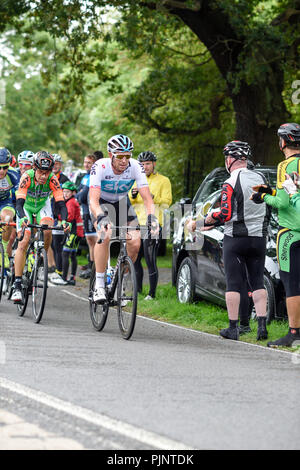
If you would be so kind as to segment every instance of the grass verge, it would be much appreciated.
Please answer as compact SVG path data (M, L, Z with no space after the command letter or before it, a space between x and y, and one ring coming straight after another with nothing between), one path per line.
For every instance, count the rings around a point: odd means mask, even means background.
M142 294L139 294L138 305L138 313L158 320L209 333L219 335L220 329L228 327L228 320L227 311L221 307L205 301L201 301L191 304L182 304L178 302L176 294L176 289L170 284L160 285L157 287L156 298L152 301L145 301L144 298L148 293L147 286L144 287ZM269 336L267 341L256 341L257 327L257 322L251 319L250 324L252 332L241 336L240 339L246 342L266 346L268 341L275 340L287 334L289 324L285 321L274 321L267 327ZM299 351L299 348L286 348L290 351Z

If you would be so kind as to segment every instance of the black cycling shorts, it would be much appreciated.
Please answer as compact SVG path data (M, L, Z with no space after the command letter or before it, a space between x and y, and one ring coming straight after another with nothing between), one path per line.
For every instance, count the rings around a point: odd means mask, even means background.
M136 213L128 197L125 197L120 200L114 203L110 203L102 199L100 199L101 210L108 215L113 225L116 226L138 225L138 221ZM92 215L92 220L95 225L96 220Z
M226 280L226 292L242 292L245 281L245 276L244 271L246 266L248 281L251 291L253 292L259 289L264 289L264 271L266 247L266 239L263 237L232 237L224 235L223 252L224 264Z
M290 268L289 272L284 271L280 270L280 278L284 286L286 297L300 296L300 241L291 244L290 249L289 258L290 256Z

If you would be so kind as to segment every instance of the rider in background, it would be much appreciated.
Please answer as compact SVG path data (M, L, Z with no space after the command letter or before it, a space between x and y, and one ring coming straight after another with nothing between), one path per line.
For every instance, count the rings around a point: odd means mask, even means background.
M24 172L32 168L33 164L34 154L32 151L28 150L25 150L18 154L18 163L19 167L18 167L17 171L19 174L21 178L24 173Z
M32 169L25 172L21 179L18 191L16 195L17 199L16 205L17 217L17 230L19 235L21 235L21 229L31 223L36 219L37 224L53 225L54 221L50 198L52 194L60 214L63 220L62 225L66 231L70 228L66 221L68 216L62 190L56 177L52 172L54 161L52 155L45 151L38 151L34 157L34 164ZM11 299L16 303L23 303L22 280L22 276L24 268L26 252L30 241L31 232L30 228L26 228L23 240L18 243L18 247L15 254L15 281ZM50 230L46 230L44 234L45 250L47 251L51 243L52 234Z
M156 289L158 281L158 271L156 262L159 243L162 237L162 233L164 210L170 206L172 202L172 191L170 179L158 173L155 168L157 160L156 155L150 151L146 151L139 154L138 160L144 168L152 199L155 205L155 214L159 221L159 240L151 239L147 237L143 239L135 265L138 287L138 291L142 293L143 277L143 269L141 261L144 254L149 274L149 282L150 286L148 294L144 300L151 300L155 298ZM135 183L129 194L130 201L134 208L141 226L145 226L147 221L147 215L145 211L145 207Z
M17 189L19 184L19 176L16 170L10 167L11 160L12 156L8 149L2 147L0 150L0 208L1 222L13 222L15 215L15 208L13 199L14 193ZM6 270L9 266L9 256L11 256L11 245L9 248L9 241L12 234L12 227L4 227L2 234L2 240L5 257L4 264Z

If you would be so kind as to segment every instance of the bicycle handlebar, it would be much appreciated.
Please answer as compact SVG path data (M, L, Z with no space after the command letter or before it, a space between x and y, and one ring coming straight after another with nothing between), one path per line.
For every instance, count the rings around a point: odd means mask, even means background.
M128 231L128 230L132 230L141 231L142 228L139 226L112 226L112 229L117 229L121 230L122 229ZM104 239L100 238L97 240L97 244L102 244L103 240ZM107 231L107 224L103 227L105 227ZM120 237L119 238L120 240Z

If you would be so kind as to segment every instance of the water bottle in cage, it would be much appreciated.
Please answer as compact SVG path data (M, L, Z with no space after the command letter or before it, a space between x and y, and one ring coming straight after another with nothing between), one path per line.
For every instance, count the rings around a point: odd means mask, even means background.
M110 285L113 278L114 272L114 268L110 267L108 269L107 267L106 274L106 284L107 286Z

